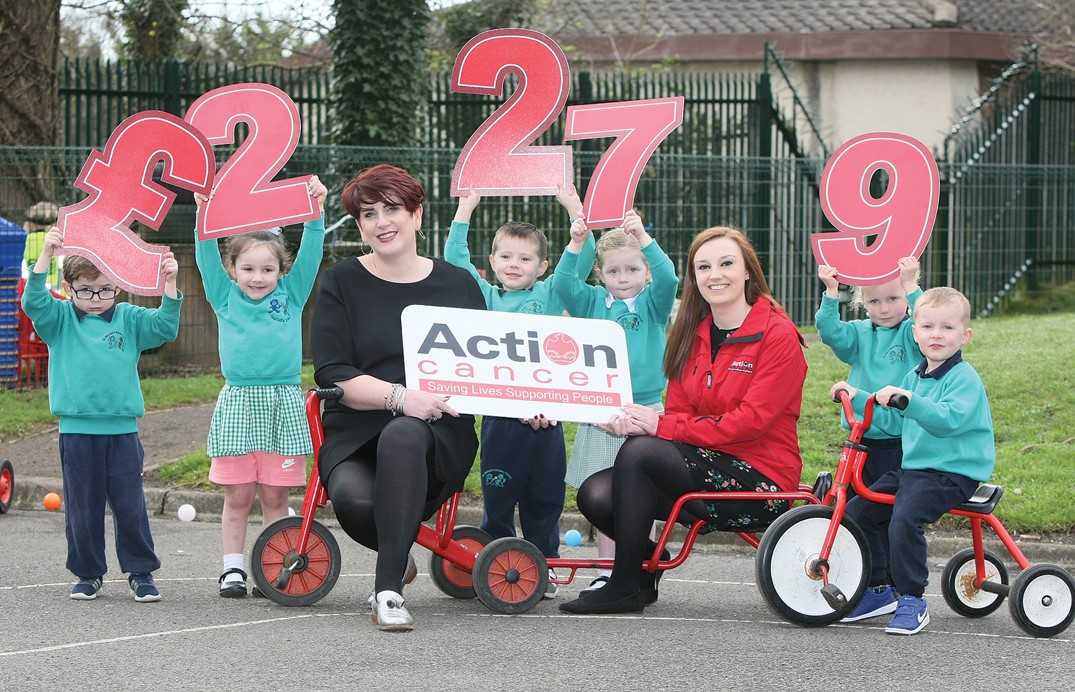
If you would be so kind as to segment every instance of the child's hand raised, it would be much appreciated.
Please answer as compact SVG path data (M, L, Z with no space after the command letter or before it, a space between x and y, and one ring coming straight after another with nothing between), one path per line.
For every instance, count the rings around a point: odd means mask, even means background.
M920 265L918 258L913 256L909 256L898 259L898 265L900 272L900 279L901 285L905 292L910 292L917 288Z
M633 209L626 212L623 225L624 231L630 235L635 237L643 247L649 244L652 240L646 231L640 215Z
M64 237L63 233L55 226L52 226L45 235L44 241L44 249L51 254L55 253L63 247Z
M472 215L481 200L481 194L473 190L462 191L459 195L457 209L454 219L454 221L469 223Z
M839 282L837 278L837 271L834 267L826 265L819 265L817 274L819 278L825 286L827 294L831 297L838 297L838 292Z
M195 192L193 195L196 206L199 210L210 198L213 192L210 192L210 195L205 195Z
M170 252L165 252L162 258L161 271L162 276L165 278L166 282L175 280L179 269L177 260L175 258L173 253L169 251Z
M323 212L328 190L326 186L319 180L318 176L315 175L310 178L307 185L309 194L317 201L319 210Z
M584 244L589 233L589 231L584 220L580 217L573 220L570 230L571 240L572 245L576 245L580 246Z
M559 187L556 196L557 200L567 212L571 218L578 218L583 216L584 206L574 185L570 184L565 187Z

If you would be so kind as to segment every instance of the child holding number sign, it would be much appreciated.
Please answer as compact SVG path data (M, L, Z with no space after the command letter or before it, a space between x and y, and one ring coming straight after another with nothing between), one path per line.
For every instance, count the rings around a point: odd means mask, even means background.
M62 248L64 237L57 228L48 230L22 296L23 310L33 322L35 331L49 346L49 399L51 412L59 418L59 449L66 505L65 524L68 546L67 568L80 579L69 592L73 600L94 600L102 587L106 569L104 524L106 500L114 518L116 550L122 572L126 572L132 597L140 603L161 600L151 573L161 567L152 540L143 490L143 449L138 437L137 419L146 413L137 368L141 352L174 340L178 334L181 297L176 284L178 266L170 251L163 256L164 293L159 309L149 309L125 303L116 304L116 285L86 258L70 255L62 265L63 288L71 301L53 299L45 285L53 255Z
M605 231L597 243L597 273L603 286L587 285L578 274L587 275L592 267L580 254L580 249L593 237L580 217L571 225L571 240L555 270L556 288L572 316L613 320L625 329L634 402L662 411L661 397L667 382L660 365L664 358L667 325L673 308L679 281L672 261L647 232L638 213L633 210L626 213L623 227ZM577 488L592 474L611 467L626 437L612 434L594 425L582 424L577 430L566 482ZM615 543L602 533L599 540L599 557L613 559ZM610 572L603 570L587 589L602 588L608 581Z
M265 525L287 515L288 488L306 485L306 457L312 450L300 382L302 347L301 314L316 279L322 257L325 229L323 218L305 223L300 247L293 265L278 228L228 237L223 263L217 239L196 240L196 260L208 301L217 317L220 361L225 384L217 399L209 431L207 455L212 459L209 479L223 487L225 497L221 520L224 571L218 580L220 597L239 598L247 596L244 550L248 516L256 494L260 498ZM315 176L308 186L323 212L326 189ZM199 207L208 199L195 194Z
M873 391L886 384L899 380L923 357L912 332L912 322L909 316L922 292L918 284L919 263L916 257L903 257L898 262L900 273L899 278L880 285L855 288L855 294L865 307L869 319L846 321L840 319L839 311L837 270L832 266L819 265L818 276L827 289L814 319L820 340L832 349L837 358L851 366L847 381L857 388ZM903 419L889 409L874 410L873 422L861 441L868 449L867 463L863 469L863 479L867 487L887 472L899 469L902 457L900 437ZM849 424L844 419L842 424L846 430ZM861 417L861 406L855 412Z
M515 536L514 519L516 505L524 538L542 550L545 557L559 557L559 519L563 509L565 485L566 451L562 427L539 413L533 418L521 420L491 416L482 417L480 456L484 511L481 528L495 538ZM467 239L471 217L481 197L475 192L462 193L444 250L444 259L451 264L467 270L479 285L489 310L561 316L566 307L554 283L565 280L557 276L545 281L538 280L548 269L547 239L542 231L527 222L507 222L495 234L489 259L500 288L482 278L473 265ZM558 200L572 218L582 214L582 203L573 187L557 195ZM556 595L558 587L550 578L545 596L551 598ZM583 250L587 262L593 263L593 240Z

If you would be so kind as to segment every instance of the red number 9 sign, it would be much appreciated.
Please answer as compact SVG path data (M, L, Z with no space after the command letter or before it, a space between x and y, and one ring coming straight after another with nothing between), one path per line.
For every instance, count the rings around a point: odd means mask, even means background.
M92 151L73 186L89 194L87 198L60 210L57 226L64 235L63 254L83 255L121 287L132 294L159 295L163 292L163 279L160 274L162 256L167 246L146 244L128 226L134 219L158 231L173 202L175 194L151 180L155 164L164 161L161 181L207 195L215 175L215 162L211 146L199 132L178 117L161 111L145 111L126 118L110 135L102 153Z
M906 256L921 256L931 235L938 207L939 193L939 172L935 159L923 143L903 133L879 132L860 135L844 143L827 161L821 178L820 201L824 214L839 232L816 233L811 236L813 253L818 264L836 267L840 281L853 285L878 285L897 278L899 273L897 261ZM885 170L889 179L887 190L879 200L870 194L870 179L879 170ZM876 234L876 239L867 246L866 237Z

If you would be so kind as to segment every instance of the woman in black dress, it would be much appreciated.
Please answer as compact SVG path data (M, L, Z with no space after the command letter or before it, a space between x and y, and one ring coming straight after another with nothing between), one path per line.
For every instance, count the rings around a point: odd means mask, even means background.
M422 224L424 189L414 177L397 166L381 164L360 171L343 189L342 204L357 221L363 241L371 247L371 253L341 261L323 274L312 326L315 378L321 387L339 386L344 393L340 402L327 404L323 416L325 439L319 458L320 473L340 524L352 539L378 552L374 591L370 598L374 623L384 630L411 630L414 622L401 597L402 585L416 574L409 553L422 520L432 515L443 501L462 487L478 449L473 417L456 412L446 397L406 388L400 318L403 308L412 304L479 309L486 307L477 285L465 271L418 253L416 237Z

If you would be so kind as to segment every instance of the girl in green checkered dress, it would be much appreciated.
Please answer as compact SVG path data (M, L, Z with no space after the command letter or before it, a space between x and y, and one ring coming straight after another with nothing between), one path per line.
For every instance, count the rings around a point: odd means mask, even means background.
M664 356L667 324L672 311L678 286L674 263L647 232L638 213L634 209L626 214L623 227L605 231L597 242L596 274L603 285L590 286L576 275L579 253L590 233L580 218L571 226L571 240L556 267L557 290L572 316L613 320L625 330L634 402L662 411L661 396L667 383L661 366ZM597 425L581 424L577 430L565 480L567 484L577 488L592 474L611 467L626 438L606 431ZM615 554L615 544L611 538L599 533L599 558L612 559ZM600 588L608 581L609 571L601 571L587 589Z
M247 595L244 553L248 516L255 497L260 499L265 525L287 515L288 489L306 484L306 457L312 450L300 382L302 347L302 311L311 293L322 258L325 229L323 218L305 223L300 247L293 264L278 229L228 237L223 260L216 239L196 240L196 259L207 299L217 318L220 362L225 384L218 397L209 430L207 454L212 460L209 478L225 490L221 521L224 570L218 582L221 597L243 597ZM322 212L326 189L315 176L308 185ZM207 199L196 194L199 208Z

